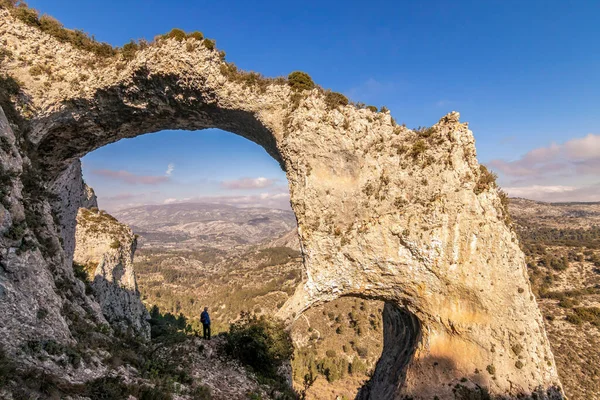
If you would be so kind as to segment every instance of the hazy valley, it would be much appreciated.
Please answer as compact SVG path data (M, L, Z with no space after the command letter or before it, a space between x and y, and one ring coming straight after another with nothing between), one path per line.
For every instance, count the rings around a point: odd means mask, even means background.
M130 224L139 236L140 248L136 251L135 268L142 297L148 308L157 304L162 311L176 314L183 313L192 325L198 327L199 314L204 306L210 307L214 333L227 331L231 322L239 318L240 312L249 311L258 314L274 315L302 281L303 272L297 235L292 213L279 210L228 207L203 204L178 204L172 205L139 207L114 213L122 222ZM317 379L307 391L308 399L336 399L337 395L351 399L368 378L381 353L383 336L381 319L383 303L353 298L342 298L308 311L293 324L292 335L296 350L293 365L295 386L301 390L305 374L312 373ZM211 228L210 236L197 231L200 224ZM160 241L161 233L169 231L164 242ZM177 241L177 237L187 237L182 242Z
M174 248L186 250L193 250L203 247L211 247L230 251L236 248L259 243L279 236L289 231L296 226L295 216L291 210L286 211L277 209L255 208L238 208L233 206L205 203L178 203L174 204L142 206L119 211L112 213L116 218L132 227L141 237L141 244L154 248Z

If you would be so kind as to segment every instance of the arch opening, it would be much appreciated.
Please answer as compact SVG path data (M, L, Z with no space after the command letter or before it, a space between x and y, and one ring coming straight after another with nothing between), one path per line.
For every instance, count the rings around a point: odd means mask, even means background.
M408 311L398 307L386 301L383 311L383 337L384 341L382 355L371 378L361 389L356 398L357 400L390 399L399 397L401 388L405 383L408 368L422 339L422 329L421 324L417 317Z
M303 273L296 218L290 206L287 178L276 162L259 147L242 137L219 130L207 130L200 132L162 132L116 143L97 150L84 158L83 175L96 192L100 209L105 209L120 222L132 227L136 236L135 267L140 270L138 279L142 293L150 303L159 305L161 309L178 315L181 311L189 317L200 315L202 304L211 305L218 317L213 320L225 327L244 310L252 310L246 299L268 294L269 290L282 286L282 296L264 309L265 313L275 313L275 304L283 303L293 291ZM273 266L287 263L291 260L299 264L277 277ZM255 273L260 266L264 269L263 280L244 281L241 275ZM169 286L180 285L183 292L177 299L162 288L160 282ZM210 289L212 279L217 280L217 290L199 290L198 286ZM236 264L245 267L235 272Z
M185 316L188 324L197 332L201 329L196 317L205 306L209 307L213 320L213 334L226 331L243 310L262 315L275 315L298 287L306 281L296 229L295 218L289 207L277 211L260 204L253 205L248 197L243 204L237 197L200 196L184 199L176 193L175 184L163 176L139 174L139 159L152 159L152 168L156 163L174 179L188 170L199 171L199 165L186 164L187 152L178 157L175 166L167 165L168 156L156 157L155 149L160 148L160 153L171 153L162 143L161 137L177 142L184 148L203 149L198 158L209 153L224 160L204 173L229 187L242 187L242 191L250 189L253 183L263 190L270 189L262 181L230 180L237 170L238 178L252 174L248 162L265 163L261 150L242 160L238 158L240 153L256 146L227 132L210 130L199 132L161 132L105 146L83 157L83 177L95 190L100 208L105 208L121 222L131 226L138 237L133 264L141 298L154 319L159 311L162 315ZM302 368L313 362L318 376L316 386L309 387L307 399L326 398L329 392L360 398L382 398L378 395L399 386L411 353L404 349L397 349L397 344L417 339L415 333L403 325L412 320L392 306L372 299L348 296L307 309L290 327L296 348L292 373L296 389L302 390ZM162 193L155 193L153 202L135 192L119 197L122 187L134 188L144 186L144 182L167 185ZM258 229L244 239L230 226L221 226L220 230L215 230L214 223L260 228L267 221L273 226L268 229ZM284 176L272 162L269 170L283 175L265 178L274 182ZM140 149L134 159L119 161L134 148ZM235 161L239 161L223 175L215 174ZM359 389L374 371L374 376L364 389ZM199 185L193 189L200 195L207 190ZM199 222L194 219L197 212L206 214ZM255 200L270 201L267 196L258 196ZM129 167L128 173L123 173L123 164ZM232 215L218 219L224 212ZM126 202L120 205L114 201L120 199ZM184 185L194 185L189 181L183 181ZM163 334L158 330L152 334Z
M195 131L207 129L218 129L241 136L263 147L267 153L277 161L284 171L285 166L277 146L275 135L253 112L237 107L228 107L215 104L217 93L208 89L188 88L182 85L177 74L152 74L148 69L141 67L133 72L131 81L109 88L99 89L92 99L78 98L66 103L63 109L50 117L37 119L32 125L29 136L35 147L36 158L50 179L55 177L73 161L96 149L124 138L133 138L141 135L168 130L180 130ZM139 92L143 87L144 93Z

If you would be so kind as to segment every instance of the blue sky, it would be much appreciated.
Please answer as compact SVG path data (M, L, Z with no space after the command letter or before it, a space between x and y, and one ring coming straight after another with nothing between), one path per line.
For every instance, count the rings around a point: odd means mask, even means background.
M321 86L345 93L353 100L390 108L395 118L411 127L432 124L449 111L456 109L474 132L480 161L489 165L500 175L500 183L512 194L548 200L600 200L600 112L600 28L596 18L600 13L600 2L580 0L573 2L546 0L510 1L313 1L293 2L271 1L188 1L128 0L112 1L30 0L30 5L61 20L67 27L80 28L116 46L138 38L150 39L175 27L191 31L196 29L217 40L217 46L227 52L227 59L242 68L257 71L269 76L286 75L295 70L307 71ZM285 189L285 176L260 147L234 135L218 131L158 133L124 141L102 148L84 158L85 177L98 193L102 207L111 208L133 203L212 196L259 197L280 196ZM134 185L122 183L135 181L129 175L106 172L125 171L136 176L166 176L167 165L174 164L174 171L163 181L142 180ZM247 178L237 185L231 182Z

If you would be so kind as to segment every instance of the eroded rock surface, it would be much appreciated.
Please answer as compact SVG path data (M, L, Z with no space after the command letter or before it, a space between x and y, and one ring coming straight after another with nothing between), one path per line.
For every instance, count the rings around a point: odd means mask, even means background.
M377 372L393 374L385 385L385 398L372 391L371 398L451 399L458 384L466 389L510 397L540 395L536 398L556 398L560 383L542 320L528 281L524 259L514 232L508 226L499 194L477 162L473 136L467 125L460 122L458 113L450 113L429 130L413 131L395 124L389 113L328 104L326 93L316 89L295 93L283 80L256 84L231 72L218 53L192 38L182 41L163 39L137 52L130 60L119 55L104 60L76 49L14 19L6 10L0 10L0 38L11 54L0 66L1 73L17 77L21 84L20 101L26 103L28 154L35 157L39 184L50 188L80 156L119 139L167 129L220 128L246 137L264 147L286 170L290 188L291 204L297 218L307 280L281 312L281 317L292 318L312 306L346 295L383 300L420 324L413 351L403 353L396 350L406 345L388 336L384 351L407 358ZM20 271L35 265L39 273L49 276L42 285L16 287L9 304L27 304L29 296L39 297L44 287L53 288L51 274L61 261L28 251L16 257L13 242L3 241L4 253L3 264ZM4 331L38 332L37 324L20 305L2 322ZM6 221L13 220L24 203L17 197ZM48 207L42 212L51 233L53 224ZM402 322L395 322L385 330L395 335ZM22 164L18 159L2 159L18 170ZM46 72L39 75L37 65L43 65ZM48 300L51 308L57 309L56 300ZM62 263L69 259L63 248ZM23 179L14 178L16 188ZM59 300L61 290L51 296Z
M80 208L77 216L76 243L74 255L74 262L82 266L88 275L94 295L99 304L106 319L116 328L126 333L130 329L146 339L150 338L149 314L141 301L133 266L133 258L136 247L136 238L129 227L118 222L115 218L104 212L97 209L90 209Z

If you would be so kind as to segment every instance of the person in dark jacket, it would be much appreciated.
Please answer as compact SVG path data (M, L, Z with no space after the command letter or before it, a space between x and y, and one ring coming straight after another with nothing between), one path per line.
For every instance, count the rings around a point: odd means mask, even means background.
M204 339L210 340L211 338L210 321L210 317L208 311L208 307L205 307L203 312L201 313L200 318L200 322L202 323L203 327L203 335Z

